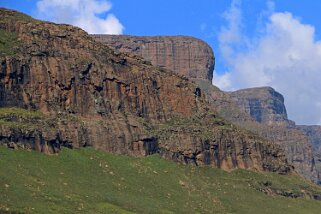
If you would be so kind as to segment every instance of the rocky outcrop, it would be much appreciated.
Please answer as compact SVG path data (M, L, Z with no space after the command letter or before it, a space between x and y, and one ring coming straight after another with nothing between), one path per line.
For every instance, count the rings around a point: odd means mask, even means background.
M172 57L175 55L180 55L174 47L181 47L179 53L183 52L188 53L195 52L196 48L190 49L188 45L183 45L185 37L145 37L123 36L93 35L94 39L118 50L133 54L137 54L153 64L172 70L176 73L184 75L192 79L206 96L211 104L221 116L241 127L256 133L261 136L280 145L285 151L289 162L295 166L297 171L307 178L315 182L319 182L319 174L315 166L315 162L311 146L307 137L300 131L295 128L295 123L288 119L283 96L270 87L266 87L246 89L228 93L220 91L219 89L211 85L211 81L212 76L206 75L197 75L200 73L188 67L182 67L182 60L183 58ZM213 71L208 69L208 62L215 57L210 56L206 58L206 63L197 59L185 57L184 61L187 60L189 65L206 67L209 74ZM186 159L181 150L171 153L171 155L178 156L181 160ZM190 140L185 140L188 142L199 142L200 146L205 143L194 137L189 137ZM197 153L193 152L186 158L193 157L192 162L197 160ZM211 51L200 51L200 53L211 53ZM216 161L205 159L213 164ZM202 153L201 157L208 157ZM189 136L189 133L184 133L185 136Z
M303 132L308 137L313 149L314 159L314 163L316 168L319 173L319 179L318 183L321 184L321 173L320 175L321 169L321 126L316 125L312 126L297 125L296 128Z
M316 168L314 155L310 140L305 133L297 129L295 123L288 119L283 96L270 87L263 87L259 88L255 88L245 89L230 93L231 98L239 108L250 115L255 121L238 121L234 119L233 121L248 129L257 133L261 136L277 143L283 147L287 155L289 162L293 164L298 172L307 178L319 184L320 180L319 170Z
M231 118L233 122L256 133L265 138L273 141L282 146L286 153L289 162L293 164L298 172L307 178L317 183L321 182L319 172L315 164L316 163L309 137L304 133L296 128L296 124L288 119L283 96L270 87L261 87L259 88L254 88L244 89L229 93L230 97L238 107L241 110L247 113L255 122L249 120L245 121L244 118L240 121L236 118Z
M286 155L289 161L295 166L297 171L307 178L312 180L318 183L319 177L314 164L315 162L310 144L307 138L302 132L297 130L293 121L288 120L283 96L270 87L266 87L241 90L229 93L223 92L214 86L209 81L208 75L202 75L195 79L197 72L193 72L188 68L184 68L180 67L181 61L177 59L173 60L170 64L166 65L164 56L171 55L175 55L176 52L169 48L164 48L165 40L170 40L169 37L145 37L121 36L95 35L94 38L99 41L120 51L128 52L132 54L137 54L156 65L170 69L179 74L183 74L193 80L207 97L212 106L218 111L221 116L243 128L247 129L260 135L260 136L277 143L286 151ZM203 66L208 63L203 63L198 60L189 59L190 64L196 65L198 64ZM180 46L183 38L177 37L175 44L171 41L170 44ZM181 52L187 52L187 49L183 44ZM157 60L160 56L162 60ZM175 152L175 154L180 154L180 152ZM158 49L156 47L163 47Z
M147 123L152 123L164 121L174 116L181 115L190 116L201 109L201 95L195 95L197 88L187 80L147 64L137 58L118 53L96 42L81 29L66 25L58 25L36 21L26 17L15 20L17 13L11 11L1 10L1 30L14 33L21 41L14 56L3 55L0 59L1 68L0 73L0 85L1 107L16 107L39 110L49 115L73 115L80 118L86 130L86 144L112 152L124 154L133 152L135 142L145 141L149 142L150 137L143 125L143 120ZM74 141L83 138L74 131L65 131L65 137ZM65 121L66 124L74 124L70 121Z
M236 103L239 108L247 113L256 121L260 123L271 125L280 125L292 123L288 119L286 109L284 105L284 99L282 95L274 90L273 88L269 87L262 87L260 88L254 88L244 89L233 92L230 93L231 99Z
M137 56L118 52L96 41L82 30L68 25L59 25L37 21L17 12L0 9L0 32L10 33L17 40L11 43L11 54L1 50L0 55L0 86L1 106L0 113L9 107L18 107L16 112L0 117L0 143L12 147L12 143L50 153L59 151L59 145L76 148L90 146L109 152L139 156L159 152L166 158L185 163L204 164L226 169L241 168L252 168L287 173L292 170L279 146L268 142L248 132L243 132L238 128L227 128L228 124L217 119L215 111L206 101L202 89L190 81L167 70L154 66ZM205 123L198 123L193 120L189 122L190 129L175 130L176 125L169 123L177 118L194 118L196 115L202 115L202 121L209 121ZM34 121L28 116L24 120L20 120L21 108L41 112L43 117ZM199 127L192 136L193 127ZM198 161L191 161L196 156ZM209 125L213 130L208 132Z
M240 90L235 92L223 92L214 86L212 86L203 81L198 81L197 83L204 93L208 95L209 101L215 107L219 114L231 122L243 128L253 132L264 138L279 144L284 150L288 160L302 176L317 183L321 182L319 172L315 164L316 163L310 142L307 136L301 131L297 129L294 122L287 119L283 96L270 87L266 87Z
M309 138L313 147L315 155L316 154L321 154L321 126L316 125L312 126L298 125L296 127L300 130L304 132Z
M103 43L120 51L134 54L142 57L146 60L151 62L153 65L168 69L180 75L183 75L190 78L203 79L212 82L214 66L214 55L212 50L209 45L202 41L192 37L182 36L131 36L99 35L91 35L95 40Z
M234 124L227 123L213 114L199 114L189 118L175 118L160 126L157 130L155 134L162 143L161 155L167 158L169 157L180 162L187 163L191 163L197 165L209 165L226 170L238 168L249 168L259 170L283 173L287 173L293 169L288 166L282 166L278 164L280 159L286 161L286 157L280 147L273 143L270 143L253 135L246 131L238 129Z

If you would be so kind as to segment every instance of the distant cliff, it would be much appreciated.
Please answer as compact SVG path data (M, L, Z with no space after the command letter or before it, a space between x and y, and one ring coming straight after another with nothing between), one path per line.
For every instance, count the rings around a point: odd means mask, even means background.
M274 125L278 124L291 123L288 119L286 109L284 105L284 99L282 95L274 90L273 88L269 87L263 87L259 88L254 88L244 89L233 92L230 93L231 97L242 110L246 112L259 123L268 124L274 124Z
M91 35L95 40L103 43L120 51L138 55L149 61L154 65L173 71L178 74L191 78L202 79L208 80L212 82L214 66L214 55L210 46L201 40L192 37L182 36L145 36L141 37L137 36L131 36L97 35Z
M206 82L198 81L199 85L208 96L209 100L219 113L222 116L233 123L241 127L256 133L260 136L276 143L282 146L290 163L293 164L298 172L305 177L317 183L320 183L320 176L321 168L316 165L318 159L313 151L315 147L312 146L310 137L300 130L298 130L294 122L288 119L284 104L284 100L283 96L270 87L245 89L234 92L223 92L215 87L208 84Z
M312 145L314 149L315 154L321 155L321 126L316 125L312 126L297 125L299 126L295 126L302 131L310 138Z

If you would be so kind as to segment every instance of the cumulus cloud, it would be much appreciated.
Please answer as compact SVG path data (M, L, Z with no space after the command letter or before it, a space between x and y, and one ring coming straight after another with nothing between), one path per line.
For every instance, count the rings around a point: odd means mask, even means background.
M123 25L120 22L113 14L107 12L111 11L112 5L109 1L105 0L39 0L37 3L37 14L39 18L59 23L65 23L74 25L79 27L85 30L89 33L96 34L122 34L124 29Z
M242 38L241 30L242 24L242 14L240 9L241 5L241 1L239 0L233 0L230 9L223 14L224 19L227 21L227 26L223 26L219 34L219 46L221 53L226 61L230 64L229 60L233 58L233 55L236 51L237 47L241 44L244 37Z
M239 29L242 23L241 11L240 7L232 4L231 9L228 11L229 17L237 17L237 26L232 27L232 19L227 18L229 28L222 28L219 39L222 54L227 65L228 71L224 74L220 75L215 72L213 83L225 90L233 90L243 88L262 86L271 86L284 95L289 117L299 124L321 124L321 97L319 92L321 91L321 41L315 40L315 29L312 25L305 24L288 12L272 12L263 26L262 32L257 37L249 38L241 34ZM233 33L236 31L237 38L244 38L244 49L241 51L234 47L241 41L229 36L225 36ZM228 54L225 53L227 48Z

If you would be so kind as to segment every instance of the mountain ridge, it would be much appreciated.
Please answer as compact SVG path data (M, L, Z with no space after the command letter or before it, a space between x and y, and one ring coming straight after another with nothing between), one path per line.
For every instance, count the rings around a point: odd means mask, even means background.
M242 89L232 92L223 92L211 85L212 78L208 78L208 75L203 75L196 79L194 75L190 75L189 69L185 69L183 75L195 82L206 95L210 102L221 116L231 122L236 124L261 136L280 145L286 152L288 159L304 177L318 183L320 182L320 176L319 169L316 169L313 149L310 137L296 127L295 122L288 119L287 112L284 103L284 97L279 93L269 86L265 87ZM179 67L180 62L171 59L174 54L178 55L185 50L190 50L189 46L184 44L184 37L180 36L163 37L159 36L149 37L140 36L96 35L90 35L96 40L118 51L134 54L137 54L154 65L169 69L178 74L182 74L181 69L174 69ZM167 44L174 40L178 42L178 46L184 46L183 50L168 49ZM201 62L185 56L184 60L194 63L201 63L204 69L204 62L216 58L209 55L206 61ZM203 56L202 45L200 47L192 49L195 51L194 56ZM165 53L163 62L158 60L160 53ZM189 40L194 39L196 44L198 39L188 37ZM210 68L207 73L214 72ZM171 61L167 65L164 61ZM152 43L149 47L145 45Z
M92 146L108 152L138 156L149 155L158 152L165 158L187 164L206 165L225 169L248 168L286 173L291 173L292 169L279 146L258 137L250 132L234 127L216 115L215 108L207 104L206 97L199 87L185 77L180 76L167 69L156 67L134 55L118 52L94 40L80 28L21 18L18 12L7 10L0 10L0 15L5 18L0 21L1 31L15 33L19 42L15 55L1 57L0 83L3 85L0 91L3 98L2 107L15 107L40 111L45 115L40 121L52 127L40 126L26 132L18 127L3 128L2 144L18 143L20 139L28 139L26 143L32 148L40 151L57 152L61 146L76 148ZM3 117L4 122L15 120L21 116L19 111ZM192 129L188 132L180 127L187 125ZM207 121L212 127L206 128L207 124L198 121ZM31 118L26 117L26 124L30 123ZM196 118L187 121L183 118ZM19 137L15 138L16 133L20 133ZM177 137L181 139L177 145ZM9 123L3 123L4 127Z

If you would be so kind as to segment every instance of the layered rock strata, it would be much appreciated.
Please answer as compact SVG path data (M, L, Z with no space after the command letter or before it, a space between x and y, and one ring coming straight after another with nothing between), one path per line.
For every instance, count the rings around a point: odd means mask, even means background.
M180 75L183 75L190 78L203 79L212 82L214 66L214 55L210 46L201 40L192 37L182 36L145 36L141 37L137 36L113 35L91 35L95 40L103 43L119 51L130 53L143 57L145 60L150 61L153 65L168 69Z
M206 96L212 106L218 111L221 116L243 128L247 129L258 134L262 137L275 142L280 145L285 150L288 159L303 176L316 182L319 180L319 174L316 170L312 149L308 138L300 131L296 129L293 121L288 120L283 96L270 87L266 87L249 89L245 89L229 93L223 92L211 85L213 66L215 65L209 62L214 59L212 52L207 45L205 46L195 39L187 37L146 37L126 36L104 35L91 35L94 39L107 45L114 48L116 50L138 55L155 65L166 68L173 71L174 73L181 74L190 78L195 82ZM202 69L190 69L192 65ZM203 57L203 61L198 59Z
M284 99L282 95L274 90L273 88L269 87L263 87L259 88L254 88L244 89L233 92L230 93L231 99L236 103L239 108L247 113L256 121L260 123L271 125L286 125L290 122L287 117L287 113L284 104Z
M0 50L0 91L2 112L9 107L15 107L19 109L1 117L0 143L12 147L17 145L51 153L59 151L61 146L73 148L91 146L109 152L139 156L152 154L157 152L169 159L187 163L210 165L223 169L247 168L288 173L291 169L280 147L237 128L227 128L228 124L215 116L215 110L206 102L204 93L199 87L185 78L160 67L156 67L136 56L118 52L96 41L82 30L68 25L59 25L38 21L17 12L0 9L0 30L2 34L11 35L12 41L4 40ZM190 135L191 130L175 130L176 124L167 124L177 118L192 118L196 115L202 115L202 121L208 121L213 130L208 133L208 123L195 124L191 122L190 126L198 126L200 130L195 130L196 135ZM35 120L27 115L21 119L21 108L43 113L43 116ZM193 137L205 136L201 141ZM195 78L201 77L201 71ZM9 47L10 51L3 48Z
M288 119L283 96L270 87L262 87L260 88L255 88L245 89L230 93L231 99L234 100L239 108L250 115L256 122L260 123L259 125L252 122L246 122L242 121L242 126L260 134L260 136L273 141L281 145L284 149L290 162L296 167L296 170L306 177L317 183L320 183L320 173L316 166L315 154L313 152L313 141L307 132L298 129L294 122Z

